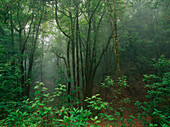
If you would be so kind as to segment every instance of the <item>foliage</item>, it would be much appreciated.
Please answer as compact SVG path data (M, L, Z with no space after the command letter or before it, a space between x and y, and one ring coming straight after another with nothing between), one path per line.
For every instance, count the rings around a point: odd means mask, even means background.
M110 76L106 76L105 83L100 84L103 86L101 87L109 88L111 93L112 93L113 96L114 94L114 98L117 98L120 103L125 103L123 102L127 103L128 102L129 103L130 102L129 98L121 98L120 100L120 96L122 96L122 89L126 87L128 87L127 81L127 77L125 76L119 77L116 83Z
M170 61L166 61L164 56L160 56L162 57L157 60L155 58L153 61L153 66L156 70L156 74L146 75L144 75L144 77L143 81L144 81L148 84L145 86L148 90L146 97L148 101L142 102L137 101L135 104L142 112L143 113L139 113L138 116L141 120L143 115L145 118L150 117L151 117L151 122L150 126L161 126L163 127L168 126L169 122L169 100L169 94L170 86L169 88L170 80L170 73L169 71ZM145 124L149 124L150 122L144 119L143 122Z
M109 103L107 102L103 102L101 98L100 97L99 98L100 94L95 94L97 95L93 95L90 99L88 96L86 100L85 100L88 104L88 106L87 106L92 113L93 115L91 116L94 116L90 119L96 124L97 124L101 122L101 118L105 119L103 120L111 121L115 120L113 117L113 115L109 115L106 113L102 113L101 110L103 109L107 110L105 109L109 108Z
M132 113L131 115L130 113L129 118L125 118L124 116L124 114L125 116L124 111L128 110L125 106L126 103L131 103L131 100L128 98L124 97L122 92L123 88L129 87L128 83L127 82L127 77L125 76L119 77L116 83L110 76L106 76L105 83L102 83L102 86L106 88L109 88L110 91L109 91L114 98L114 101L118 101L118 103L114 104L115 103L110 103L110 104L109 108L107 105L107 109L110 109L114 115L110 118L113 120L113 117L115 121L121 121L121 127L128 126L124 123L126 123L132 126L135 125L134 117ZM115 124L116 126L120 126L116 123ZM114 111L113 109L114 107Z
M115 120L121 120L123 126L125 126L125 121L133 126L134 122L134 115L129 115L130 119L124 119L125 104L130 103L130 99L123 96L124 87L128 87L127 81L137 84L136 80L140 79L145 73L150 75L145 75L146 88L148 91L146 102L137 102L136 104L142 114L139 113L140 120L142 115L152 117L152 122L149 126L167 126L168 122L169 102L169 63L163 56L159 59L157 59L162 53L169 59L169 34L170 30L169 19L169 0L129 0L118 0L114 2L110 0L19 0L1 0L0 3L0 95L0 118L3 125L30 126L86 126L91 119L95 124L90 126L96 126L102 119L110 121ZM103 102L99 94L91 96L95 89L95 84L99 83L101 78L109 74L113 77L115 65L119 68L119 55L120 57L120 66L121 74L128 75L120 78L114 81L111 77L107 76L104 83L101 83L105 90L105 102L109 94L119 103L113 103ZM30 97L32 90L32 81L43 81L50 87L57 83L57 87L51 94L47 89L42 82L37 82L35 89L35 97L32 101L28 100L23 101L25 96ZM114 116L106 114L106 110L114 111ZM88 104L87 109L81 108L82 104ZM155 58L151 67L150 58ZM135 84L132 88L137 91ZM109 21L115 24L110 26ZM144 120L147 125L149 121ZM52 74L54 78L49 78ZM85 99L86 103L81 103ZM60 84L68 84L66 86Z
M31 127L38 126L74 126L78 127L82 126L86 126L90 120L94 121L95 125L101 122L101 118L103 118L107 120L114 120L112 116L102 113L95 114L95 116L91 115L96 111L100 111L101 109L105 109L109 106L107 102L102 102L101 99L98 94L86 99L87 103L89 103L88 108L89 106L89 109L77 108L70 106L51 106L51 102L60 98L62 94L66 91L66 86L60 84L57 89L56 87L55 90L52 94L48 94L48 89L45 87L43 83L37 81L37 85L33 88L36 90L35 94L35 98L32 102L28 99L23 101L21 104L20 108L13 110L9 110L8 114L6 114L7 117L0 122L1 125L8 126L14 126L12 125L24 127L25 126L33 126ZM15 102L10 102L14 105Z
M114 115L110 115L102 112L109 109L113 111L114 106L107 102L103 102L99 94L94 95L84 100L87 102L87 109L79 108L76 107L77 104L73 105L64 104L63 100L59 98L65 97L66 87L67 86L59 84L53 93L50 94L47 89L42 82L37 82L37 85L33 88L37 91L35 91L35 99L32 101L28 99L21 102L9 102L2 105L7 105L6 114L2 117L6 119L1 120L0 124L6 126L12 126L14 125L23 127L26 126L66 126L74 126L78 127L83 126L87 126L90 120L92 120L94 124L91 124L90 127L95 127L95 126L99 127L99 123L103 120L112 122L113 125L115 121L121 120L122 124L121 126L126 126L125 122L132 126L135 125L134 120L135 117L133 115L129 115L129 119L124 119L122 112L126 109L123 104L130 103L129 98L121 98L123 99L118 101L121 103ZM166 127L169 123L168 119L169 117L168 96L169 97L168 91L169 89L170 73L166 72L169 67L169 61L166 61L163 56L157 61L154 58L153 65L156 70L157 74L145 75L144 81L145 81L149 84L145 85L148 90L148 94L146 97L150 100L145 102L140 102L138 101L134 104L137 105L139 109L142 113L138 112L138 118L143 121L145 125L149 124L149 126L161 126ZM106 78L106 82L101 85L107 88L110 88L115 96L120 97L120 89L114 90L113 87L115 83L108 75ZM120 87L128 87L125 75L124 77L119 78L117 82ZM148 117L149 115L152 119L151 124L148 123L151 121L146 121L142 116ZM57 104L60 103L59 105L53 106L52 105L55 100Z
M6 53L7 52L3 46L2 47L0 51L0 92L0 119L6 118L4 117L8 114L10 113L8 112L14 111L17 107L21 105L21 103L19 102L12 102L14 101L18 101L22 99L21 94L22 91L20 82L20 78L21 76L17 57L15 56L11 57L9 61L6 61L6 59L4 59L4 57Z
M0 101L3 102L1 101L15 100L19 99L19 95L21 91L21 87L19 82L21 81L19 81L21 74L20 76L20 71L18 66L17 63L18 62L16 58L14 56L10 61L5 63L1 63L0 68L1 66L0 70L1 71L0 80L0 91L1 89L0 98L1 98Z

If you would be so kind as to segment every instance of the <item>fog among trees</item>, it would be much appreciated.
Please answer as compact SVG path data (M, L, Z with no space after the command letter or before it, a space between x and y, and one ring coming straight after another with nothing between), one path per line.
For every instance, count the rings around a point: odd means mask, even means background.
M24 127L28 126L37 127L54 127L62 126L75 127L88 126L92 127L105 126L123 126L169 127L169 104L170 64L170 20L169 16L170 14L169 0L1 0L0 3L0 125L4 126L19 127Z

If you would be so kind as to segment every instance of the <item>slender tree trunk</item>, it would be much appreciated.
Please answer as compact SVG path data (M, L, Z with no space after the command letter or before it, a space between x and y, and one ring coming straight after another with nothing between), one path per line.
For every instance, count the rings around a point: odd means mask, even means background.
M80 81L79 74L79 44L78 46L79 42L79 26L78 13L79 13L78 10L78 3L76 0L76 50L77 64L77 87L80 89L80 83L79 79ZM80 90L78 92L78 99L81 103L80 96ZM80 102L79 105L79 109L81 105L81 104Z
M102 0L99 0L95 8L92 12L90 16L90 13L89 13L88 14L89 21L88 22L88 31L86 45L86 49L85 64L85 74L86 84L85 88L86 86L85 93L85 97L90 97L92 94L92 85L93 81L91 80L93 80L91 76L90 71L92 63L90 63L92 58L91 57L91 47L90 43L91 37L92 21L92 20L94 17L96 11L99 6L99 5L101 1ZM88 8L89 10L90 8L90 1L88 1ZM85 109L87 105L85 102ZM88 9L88 13L89 11Z
M85 78L84 67L83 63L84 65L83 57L82 44L80 33L80 29L79 31L79 40L80 54L81 68L81 73L82 87L82 91L83 95L82 93L83 103L83 108L85 105L84 106L85 93Z
M109 2L109 0L107 0L108 2L109 11L110 15L110 20L112 35L113 43L115 56L116 64L116 74L117 78L120 77L120 70L119 55L118 45L117 32L117 24L116 9L116 0L114 0L113 4L114 10L114 12L112 12L112 10L111 6ZM114 22L112 19L112 13L114 13Z
M58 13L57 15L58 9L58 0L55 0L55 19L58 27L63 34L64 35L70 40L68 40L67 51L67 65L65 60L64 60L67 67L67 71L68 79L69 80L68 83L68 89L67 94L70 95L71 89L71 81L72 83L71 77L72 79L71 74L72 74L71 71L70 56L70 45L72 42L72 48L74 48L73 44L74 40L74 38L72 38L68 35L66 34L68 33L64 32L60 25L58 18ZM71 22L71 29L70 27L72 35L74 35L74 32L71 30L73 30L72 25L73 25L72 21L72 17L71 12L69 14ZM70 103L70 99L68 99L69 104ZM74 58L74 57L72 54L72 58ZM75 81L76 80L72 81L75 82ZM61 58L60 56L59 58Z
M115 46L114 50L116 59L116 73L117 77L120 77L120 68L119 55L118 44L117 31L117 19L116 15L117 17L116 12L116 0L114 0L114 5L113 3L114 9L114 21L115 35L115 39L113 43L114 43L114 48Z
M35 36L35 38L33 35L34 40L33 38L33 47L29 60L29 62L28 75L27 79L31 79L32 77L32 71L34 59L35 51L36 51L37 41L39 34L41 22L43 17L44 7L45 6L43 2L42 12L41 10L41 15L40 15L38 23L37 28L35 28L36 22L35 22L34 26L34 30L32 31L36 31ZM29 97L30 90L31 86L31 83L29 83L26 90L27 97Z
M42 50L41 59L41 63L40 68L41 68L40 81L43 82L43 65L44 53L43 54L44 50L44 42L42 40L42 44L41 47L42 45L41 49L42 48L41 52ZM40 101L41 103L43 99L43 97L41 96ZM41 95L44 93L43 92L43 91L41 91ZM42 90L42 86L43 87L42 85L40 89ZM29 91L28 94L29 96Z
M20 71L21 75L21 83L23 92L22 90L22 95L23 97L27 94L24 93L26 92L25 89L25 77L24 73L25 75L24 70L25 72L24 67L24 62L23 57L24 53L22 47L23 47L22 44L22 31L20 28L19 33L19 37L20 51L20 69L21 73Z
M70 62L70 38L67 45L67 68L68 82L68 89L67 94L70 95L71 89L71 75ZM68 99L69 104L70 103L70 99Z
M42 50L41 63L41 82L43 82L43 64L44 52L43 54L44 50L44 42L42 42Z
M89 52L90 48L89 50L89 44L91 36L91 23L92 23L90 18L89 23L88 34L86 44L86 56L85 67L85 71L86 85L86 96L89 97L90 97L90 86L89 82L90 84L89 79L90 81L89 77L90 79L89 74L89 63L90 65L89 59L90 55Z
M113 42L115 56L116 64L116 72L117 80L120 76L120 70L119 55L118 45L117 30L117 20L116 13L117 15L116 10L116 0L114 0L113 5L114 9L112 13L112 9L110 4L109 1L109 0L106 1L108 1L108 5L110 14L110 21L112 34ZM120 108L123 107L122 98L123 100L122 91L122 86L121 88L120 84L118 84L118 90L120 93L118 95L119 100ZM118 109L120 113L120 117L122 118L123 117L123 113L122 111ZM113 12L114 14L114 22L112 19L112 14ZM115 37L114 35L115 33Z
M10 25L11 29L10 27L11 31L11 46L12 44L13 54L12 52L13 56L15 54L14 43L14 31L12 19L12 13L10 19L11 27Z
M94 83L95 73L93 76L93 74L96 70L95 71L96 59L96 45L99 31L100 25L102 21L104 14L104 12L99 20L98 25L97 23L97 28L96 25L95 18L94 20L93 27L95 35L94 37L94 41L92 49L92 57L91 55L92 59L91 57L90 68L90 77L89 75L90 79L90 87L91 93L92 93L94 85Z
M71 18L73 18L70 12L71 27L72 37L71 35L72 47L72 64L73 76L74 90L76 90L76 75L75 70L76 72L75 67L75 48L74 35L74 26L73 19Z

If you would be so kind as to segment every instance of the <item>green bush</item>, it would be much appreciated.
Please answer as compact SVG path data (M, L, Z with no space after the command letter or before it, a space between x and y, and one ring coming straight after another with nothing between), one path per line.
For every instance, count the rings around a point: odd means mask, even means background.
M129 87L128 83L127 85L127 79L126 81L127 77L125 76L119 77L117 81L114 81L110 76L106 76L105 83L102 83L102 87L106 88L104 89L108 89L110 90L105 92L109 92L112 96L113 98L114 96L114 101L116 101L119 103L110 103L108 108L107 106L107 110L110 109L112 113L113 114L115 114L109 118L105 117L108 119L111 119L115 121L111 123L115 125L116 126L120 126L117 124L119 120L120 122L121 120L121 127L126 127L127 125L125 123L129 124L131 126L135 126L135 123L133 114L131 114L130 113L129 118L125 118L124 115L125 117L124 111L128 110L125 106L126 103L131 103L131 100L130 99L123 96L123 91L122 93L123 88ZM115 109L117 110L112 110ZM115 122L116 120L116 124Z
M22 99L21 95L22 89L20 83L20 78L21 78L18 59L14 56L12 57L7 61L5 57L4 57L7 51L6 52L4 47L0 45L0 80L0 92L0 119L2 119L6 117L9 113L10 112L15 110L19 105L20 108L21 102L17 102Z
M100 101L103 100L98 96L100 95L95 95L90 98L86 99L87 103L89 103L88 107L91 109L76 108L73 106L68 107L63 105L64 106L51 106L52 102L58 98L60 98L66 90L66 86L60 84L58 88L55 88L55 91L51 94L48 93L48 89L46 87L45 88L43 83L39 82L38 83L34 88L36 90L35 94L35 98L32 102L28 99L21 102L20 107L20 108L13 110L14 103L12 106L10 111L9 109L8 112L6 119L1 120L0 125L9 126L14 126L12 125L24 127L28 126L32 127L39 126L49 126L53 127L57 126L67 126L74 127L87 126L89 120L93 120L96 125L100 122L101 122L101 118L103 118L109 120L113 120L112 116L110 114L110 116L106 114L100 113L93 115L92 114L96 111L103 109L101 108L106 109L108 105L108 103Z
M139 113L138 116L140 120L143 119L143 123L148 126L149 122L150 124L150 126L157 126L168 127L168 124L170 124L168 119L170 118L169 115L170 110L169 105L169 101L170 83L170 73L169 71L170 61L166 61L164 56L160 56L162 57L156 61L154 58L153 64L153 68L154 68L156 73L154 74L148 75L144 75L144 81L148 84L145 86L148 90L146 97L147 98L150 100L144 102L140 102L138 101L134 104L139 107L137 108L143 112L141 113ZM151 117L151 122L141 117L144 116L145 118L150 117Z

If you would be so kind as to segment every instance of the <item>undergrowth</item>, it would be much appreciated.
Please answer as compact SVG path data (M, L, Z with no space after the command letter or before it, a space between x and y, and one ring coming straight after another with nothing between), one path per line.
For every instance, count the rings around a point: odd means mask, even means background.
M106 126L113 125L118 126L117 124L120 119L122 126L120 127L132 126L136 127L133 114L129 115L129 119L124 119L124 112L126 109L124 105L126 103L130 103L130 99L121 97L121 101L119 98L120 97L121 87L128 87L126 77L119 78L117 82L119 86L117 90L113 89L115 84L114 80L111 79L111 77L107 76L105 82L106 83L102 83L102 87L108 88L112 91L112 95L119 99L120 106L121 107L116 108L114 104L103 101L99 94L94 95L91 97L85 99L85 102L88 104L86 110L82 107L78 108L79 103L77 99L69 97L66 93L66 86L61 84L51 93L48 92L48 90L42 82L37 82L37 85L34 87L35 91L35 98L32 100L28 99L23 101L1 101L0 108L6 111L1 111L0 118L1 118L0 123L1 126L7 126L11 127L15 125L15 126L20 127L57 127L85 127L88 125L91 127L100 127L99 123L103 121L109 125ZM144 82L146 82L146 89L148 90L148 94L146 96L146 101L142 102L136 101L135 105L138 109L138 119L144 126L157 127L168 127L170 123L169 122L169 86L170 82L169 61L166 61L163 55L159 60L154 60L153 67L156 69L154 74L148 75L144 75ZM107 114L108 109L109 110L115 113L113 114ZM151 121L147 121L147 117L151 117ZM115 107L118 111L113 111Z

